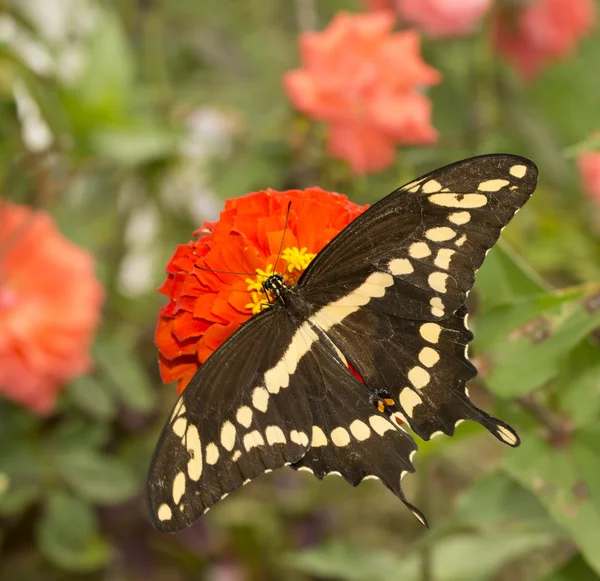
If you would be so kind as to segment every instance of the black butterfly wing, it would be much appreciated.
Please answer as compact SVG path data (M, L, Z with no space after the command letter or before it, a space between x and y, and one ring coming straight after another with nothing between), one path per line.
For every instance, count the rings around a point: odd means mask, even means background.
M417 448L414 440L385 413L380 411L368 392L348 369L347 361L341 352L336 349L330 338L315 325L312 329L319 340L314 342L309 356L311 368L318 371L320 378L319 384L326 397L311 398L310 404L313 420L311 446L303 458L291 466L297 470L310 472L320 479L332 474L338 474L355 487L366 479L375 478L380 479L413 513L425 525L425 516L414 506L407 501L401 486L401 480L405 474L414 472L412 458Z
M312 423L307 394L316 377L307 366L306 353L310 347L310 339L282 308L270 308L249 320L208 358L179 398L158 442L151 464L148 481L148 502L152 523L161 532L174 532L189 526L217 501L257 476L301 459L308 449Z
M428 439L437 433L453 434L457 422L466 419L479 421L504 443L518 446L518 437L510 427L475 407L467 396L466 383L477 373L467 359L467 346L472 336L466 325L467 311L464 302L474 280L475 273L502 230L533 193L537 179L537 168L531 161L517 156L500 154L472 158L437 170L397 190L374 205L343 230L313 261L299 281L302 294L316 309L312 319L331 338L362 376L371 393L384 394L395 401L389 412L398 414L421 438Z
M184 529L221 498L263 472L289 464L298 469L310 469L318 478L336 472L355 485L365 478L377 476L424 522L423 516L405 500L399 483L403 473L414 471L410 460L417 445L395 422L396 417L407 421L417 434L427 439L437 432L452 434L457 421L474 418L505 442L516 446L519 437L507 426L472 405L464 386L476 372L467 359L467 346L473 335L467 330L465 300L476 270L502 229L533 192L538 171L530 161L515 156L501 155L475 158L443 168L392 193L363 214L317 255L295 289L287 291L301 302L308 315L297 318L279 303L248 321L207 360L179 399L158 443L150 469L148 495L152 522L160 531L171 532ZM361 385L347 369L348 359L367 382Z

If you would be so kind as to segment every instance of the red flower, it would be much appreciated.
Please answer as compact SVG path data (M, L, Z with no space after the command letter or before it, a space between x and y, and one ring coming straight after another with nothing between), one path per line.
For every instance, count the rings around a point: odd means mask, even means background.
M572 52L578 42L592 27L595 21L595 5L593 0L538 0L526 3L515 15L512 11L500 11L495 21L493 40L497 50L509 60L525 78L533 78L549 62L568 55Z
M584 191L588 194L591 200L597 204L600 204L600 152L588 152L580 155L577 159L577 163Z
M491 7L493 0L395 0L396 8L401 19L410 24L416 26L430 36L455 36L464 35L472 32Z
M395 18L390 12L375 12L368 14L338 14L325 31L318 33L310 32L300 35L300 48L303 67L285 74L284 86L294 106L312 118L324 121L329 124L329 149L332 155L345 159L356 172L372 172L384 169L393 163L395 143L431 143L437 141L437 133L431 125L431 102L422 92L423 87L438 83L441 77L439 72L425 64L420 55L419 36L411 31L392 33Z
M282 273L289 285L295 283L310 261L331 239L366 208L352 203L343 195L324 191L319 188L280 192L269 190L256 192L237 199L228 200L218 222L205 224L193 234L204 234L200 239L179 246L167 267L168 277L159 290L171 300L160 312L155 341L158 347L161 376L165 382L177 381L180 393L200 366L220 344L267 301L260 284L264 277L212 272L198 268L262 274L272 272L283 235L288 202L292 202L281 256L276 269Z
M35 412L43 414L53 410L57 395L64 383L87 372L90 368L89 347L100 318L99 310L103 299L103 291L94 274L94 262L89 253L65 239L60 233L49 216L26 207L4 202L0 204L0 392L7 398L25 405Z

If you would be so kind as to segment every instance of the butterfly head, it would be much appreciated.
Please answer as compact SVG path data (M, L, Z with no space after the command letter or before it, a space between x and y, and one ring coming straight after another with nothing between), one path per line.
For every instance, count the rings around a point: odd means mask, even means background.
M283 291L287 288L287 286L282 275L278 273L271 275L264 283L263 286L265 290L271 292L275 298L279 298L281 299Z

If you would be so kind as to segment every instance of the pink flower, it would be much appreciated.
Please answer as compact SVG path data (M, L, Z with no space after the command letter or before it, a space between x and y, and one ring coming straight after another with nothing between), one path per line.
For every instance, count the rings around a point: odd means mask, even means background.
M35 211L28 207L2 202L0 206L0 394L9 399L23 404L36 413L44 414L53 410L57 395L64 383L88 371L91 365L88 352L100 315L99 311L103 297L103 289L94 274L94 262L89 253L64 239L47 213Z
M482 18L491 8L492 0L396 0L396 8L401 19L410 24L416 26L431 36L457 36L471 33L476 27Z
M498 51L510 61L525 78L533 78L549 62L566 56L573 52L579 40L590 31L595 21L595 5L593 0L536 0L525 4L524 7L515 14L505 11L499 12L494 24L493 41Z
M391 11L395 10L395 0L365 0L366 8L368 11L385 10Z
M393 33L394 17L389 11L354 15L341 12L322 33L302 33L300 40L302 68L287 73L284 78L284 86L294 106L310 117L326 122L329 126L329 150L333 155L346 160L356 172L372 172L382 170L393 163L394 145L399 143L412 144L434 143L437 139L437 133L431 124L431 102L422 92L422 88L438 83L441 78L440 73L423 62L420 54L419 35L412 31Z
M580 155L577 159L577 164L579 171L583 189L594 203L600 204L600 152L588 152Z

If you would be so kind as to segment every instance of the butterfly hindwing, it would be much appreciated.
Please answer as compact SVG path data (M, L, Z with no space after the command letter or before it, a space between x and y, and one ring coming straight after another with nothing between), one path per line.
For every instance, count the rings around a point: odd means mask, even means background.
M321 392L325 397L311 398L311 409L313 421L311 446L303 458L291 466L297 470L307 470L320 479L335 473L355 487L365 479L376 478L380 480L426 525L425 517L418 509L408 502L402 490L401 481L405 474L414 472L412 458L417 448L413 439L401 428L389 418L389 414L379 411L376 403L364 387L349 370L344 356L336 350L329 338L315 325L314 331L320 338L308 356L312 368L319 369Z

